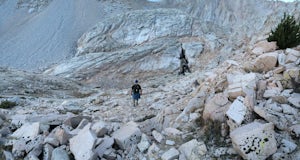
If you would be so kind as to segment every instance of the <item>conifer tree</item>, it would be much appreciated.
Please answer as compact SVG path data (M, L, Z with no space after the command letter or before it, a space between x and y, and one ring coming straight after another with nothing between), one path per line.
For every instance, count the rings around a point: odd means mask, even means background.
M283 18L275 30L276 31L271 30L271 34L269 36L267 40L270 42L271 41L276 41L279 48L280 49L284 49L294 47L300 44L300 24L299 22L297 23L294 17L295 16L288 15L285 13Z

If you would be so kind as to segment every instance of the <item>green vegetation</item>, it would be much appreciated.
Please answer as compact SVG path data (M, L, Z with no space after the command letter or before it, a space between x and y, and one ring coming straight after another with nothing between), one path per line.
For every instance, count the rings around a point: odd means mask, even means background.
M7 101L2 101L0 105L0 108L6 109L11 108L17 105L15 102L8 101L6 100Z
M281 49L291 48L296 46L300 44L300 24L299 22L297 23L294 16L288 15L285 13L283 18L282 18L280 23L278 25L274 31L272 29L271 33L267 39L269 42L274 41L276 41L278 46L280 50Z

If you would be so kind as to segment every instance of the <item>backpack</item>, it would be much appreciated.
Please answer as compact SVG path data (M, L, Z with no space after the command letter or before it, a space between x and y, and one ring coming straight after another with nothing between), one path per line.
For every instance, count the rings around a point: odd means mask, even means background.
M138 84L134 84L132 87L133 93L139 93L139 92L141 88L142 87Z

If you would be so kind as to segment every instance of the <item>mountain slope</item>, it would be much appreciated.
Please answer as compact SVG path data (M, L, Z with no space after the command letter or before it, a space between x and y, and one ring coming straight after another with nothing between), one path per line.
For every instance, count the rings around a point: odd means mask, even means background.
M61 1L59 0L55 0L47 7L43 11L30 14L23 9L19 10L15 8L16 2L15 0L13 1L5 1L0 7L1 13L1 17L8 17L1 20L8 23L1 23L0 30L0 48L2 57L0 61L1 66L9 66L27 70L35 70L40 67L45 67L50 64L58 62L67 57L72 57L76 39L88 28L100 19L101 15L101 10L99 9L96 1L91 0L87 3L83 0L76 1L68 0Z

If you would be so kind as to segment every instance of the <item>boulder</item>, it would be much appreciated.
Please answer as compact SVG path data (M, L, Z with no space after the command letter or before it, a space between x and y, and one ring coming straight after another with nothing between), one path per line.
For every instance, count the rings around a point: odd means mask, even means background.
M155 130L153 130L152 133L152 135L154 138L158 143L162 143L162 142L164 139L163 135Z
M247 112L247 107L243 104L244 102L244 98L240 96L230 105L230 106L227 112L226 111L226 115L229 116L227 117L233 120L236 124L240 125L243 121Z
M91 129L96 133L97 137L103 137L108 131L108 124L102 121L99 121L93 124L92 125Z
M230 133L230 135L234 149L245 159L265 159L276 152L277 148L274 129L274 125L271 123L267 123L265 124L257 122L253 122L251 123L241 127L237 128Z
M94 132L93 133L90 129L91 124L90 123L84 127L78 134L70 139L70 149L76 159L82 159L91 160L95 157L95 153L93 151L95 143L97 138Z
M273 103L271 99L264 104L262 103L259 105L254 107L254 111L260 116L269 122L272 122L278 129L285 130L295 121L295 117L293 116L289 117L282 113L283 109L282 108L278 103L274 102Z
M140 151L140 152L144 153L149 147L150 146L150 142L148 136L146 134L142 134L141 139L141 140L138 144L137 146Z
M285 51L286 54L288 55L292 55L299 58L300 56L300 51L294 50L296 49L287 48Z
M300 93L294 93L291 95L292 96L288 98L288 102L290 103L295 107L299 109L300 109Z
M191 160L196 157L198 157L198 158L205 155L207 151L206 144L205 146L204 142L200 142L195 139L192 140L183 144L179 147L179 151L184 155L187 160Z
M277 47L276 42L269 42L265 40L266 41L261 41L255 44L253 49L252 52L257 55L260 55L264 53L275 51Z
M179 151L177 149L173 148L170 149L164 153L162 154L161 159L164 160L174 160L179 158Z
M52 153L54 149L50 144L45 144L43 148L43 160L51 160L52 154Z
M292 135L296 137L300 137L300 124L297 124L292 126L288 129L291 131Z
M235 75L229 74L227 75L228 87L228 92L229 98L235 99L236 98L239 96L244 96L248 95L254 97L256 88L257 78L255 73L250 73L248 74L239 74Z
M277 64L278 52L269 52L271 53L266 53L257 57L255 60L253 65L254 65L253 71L256 72L266 72L272 70L276 65Z
M27 123L23 125L22 126L22 127L16 130L16 131L10 136L18 139L22 138L27 141L32 140L39 134L40 128L40 123L38 122L34 123Z
M227 97L227 95L223 93L218 93L220 94L217 94L211 99L206 103L205 102L205 107L203 113L203 119L210 119L216 121L225 121L225 114L229 107L231 103L230 102Z
M71 138L71 134L65 129L59 126L60 127L57 127L51 132L49 136L53 136L53 138L54 138L60 142L58 143L62 144L60 145L67 144L70 138Z
M114 139L110 137L107 136L103 138L101 143L96 147L95 151L99 157L103 157L103 156L106 151L107 150L111 149L114 143Z
M68 160L70 159L66 150L60 147L56 148L52 151L52 153L51 160ZM76 158L75 156L76 160L78 157ZM85 158L88 159L88 158L89 157Z
M124 150L127 149L132 149L130 148L134 145L137 145L140 141L142 134L140 130L135 122L128 122L128 123L124 125L118 130L113 133L112 136L115 140L117 144L120 148Z

